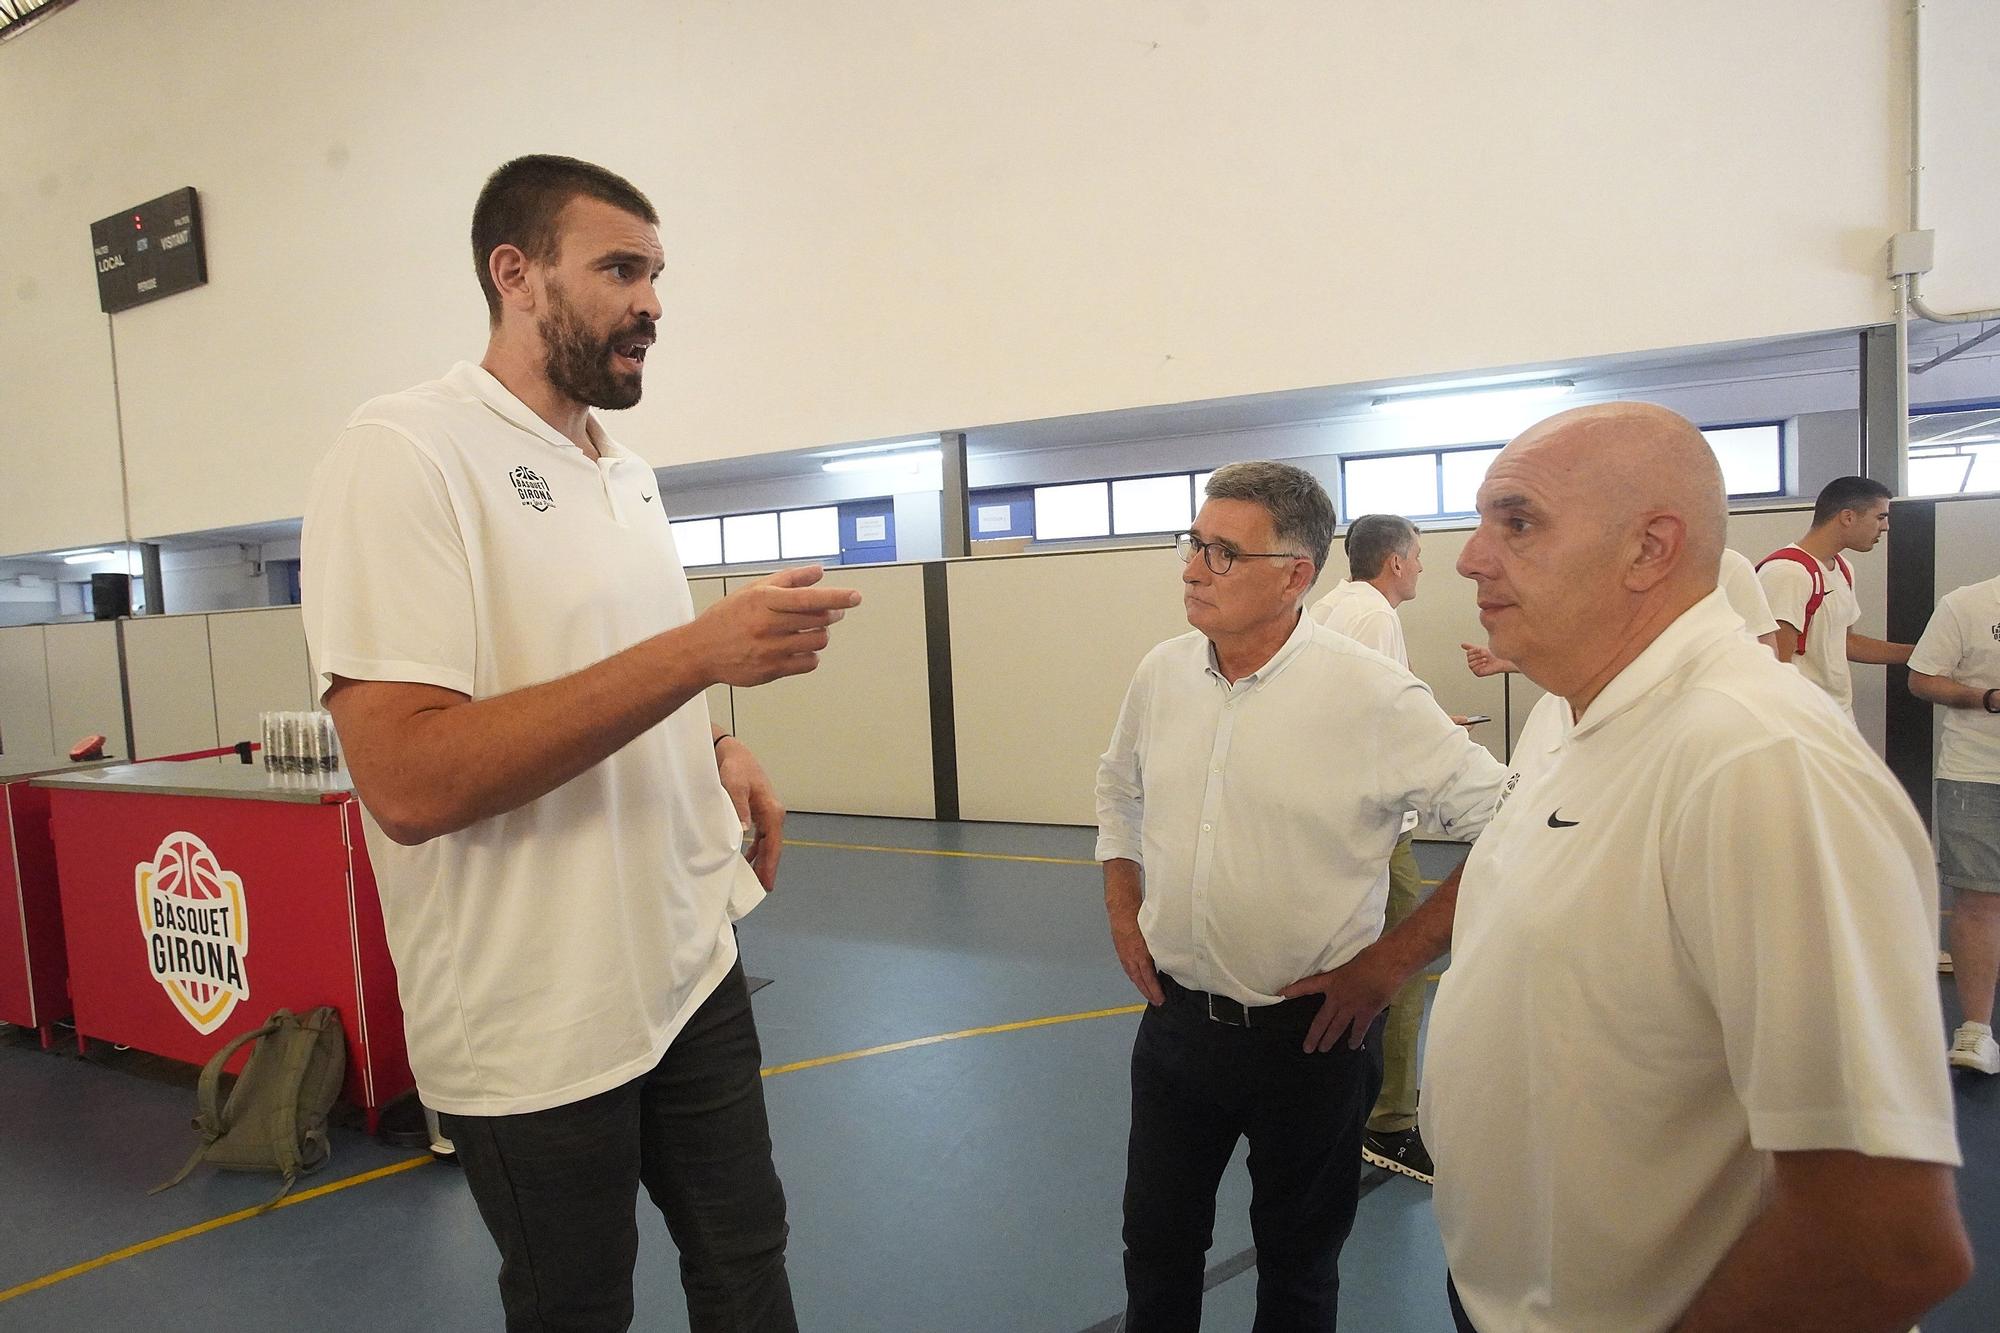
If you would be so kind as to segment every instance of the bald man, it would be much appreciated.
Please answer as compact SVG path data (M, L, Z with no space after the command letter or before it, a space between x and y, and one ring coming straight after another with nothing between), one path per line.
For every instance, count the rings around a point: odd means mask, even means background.
M1971 1258L1955 1200L1956 1139L1950 1089L1935 1054L1942 1026L1933 966L1938 900L1925 831L1890 773L1808 683L1747 636L1717 585L1726 510L1714 455L1691 423L1656 406L1610 403L1558 415L1524 433L1497 456L1478 493L1479 524L1457 566L1473 582L1492 649L1549 692L1527 722L1501 810L1467 861L1427 1049L1422 1129L1439 1166L1435 1204L1453 1279L1452 1308L1460 1330L1901 1330L1967 1278Z

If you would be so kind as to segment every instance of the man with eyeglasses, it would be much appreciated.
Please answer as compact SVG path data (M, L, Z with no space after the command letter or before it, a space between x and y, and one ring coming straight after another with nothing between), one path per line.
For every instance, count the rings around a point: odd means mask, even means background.
M1335 511L1320 483L1297 467L1258 461L1227 466L1214 475L1192 530L1178 540L1189 632L1155 648L1139 666L1098 773L1097 800L1109 922L1119 962L1149 1003L1135 1040L1123 1238L1128 1301L1124 1327L1134 1333L1198 1329L1217 1185L1239 1139L1248 1136L1260 1330L1335 1328L1339 1252L1356 1214L1363 1123L1382 1083L1379 1016L1402 982L1447 946L1457 874L1394 931L1383 934L1389 859L1408 809L1429 816L1451 836L1471 839L1491 818L1506 774L1407 671L1301 612L1331 546Z

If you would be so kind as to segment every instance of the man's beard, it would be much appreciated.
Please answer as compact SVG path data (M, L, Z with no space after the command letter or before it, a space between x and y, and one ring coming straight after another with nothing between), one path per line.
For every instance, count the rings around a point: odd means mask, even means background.
M549 311L537 324L547 350L545 371L551 385L571 399L601 410L622 410L636 405L642 394L641 374L615 372L612 365L613 349L642 334L650 336L654 327L649 319L600 339L587 329L559 286L551 282L548 288Z

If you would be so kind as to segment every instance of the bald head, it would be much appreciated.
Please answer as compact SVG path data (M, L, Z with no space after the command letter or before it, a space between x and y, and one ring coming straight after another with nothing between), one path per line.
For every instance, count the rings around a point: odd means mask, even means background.
M1668 409L1643 402L1615 402L1577 408L1552 416L1523 433L1505 451L1518 457L1529 454L1566 474L1575 485L1579 501L1595 510L1607 528L1623 530L1651 515L1668 515L1678 520L1684 531L1682 550L1667 581L1704 592L1714 589L1726 536L1726 494L1719 465L1705 437L1688 419Z
M1496 456L1479 489L1480 526L1460 553L1459 573L1476 581L1482 620L1495 653L1513 660L1537 685L1568 698L1578 712L1675 619L1715 591L1724 539L1725 494L1718 463L1702 434L1683 417L1655 405L1621 402L1575 409L1550 418L1523 433Z

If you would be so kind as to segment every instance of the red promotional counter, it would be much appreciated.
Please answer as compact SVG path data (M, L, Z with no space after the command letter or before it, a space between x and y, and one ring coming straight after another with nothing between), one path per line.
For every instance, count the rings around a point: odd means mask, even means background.
M412 1087L395 981L356 801L339 774L320 787L269 775L264 768L233 764L153 762L36 778L49 797L76 1033L197 1065L280 1007L300 1012L325 1003L338 1009L349 1045L345 1098L366 1110L372 1132L379 1107Z
M54 1024L70 1016L66 961L54 851L49 832L49 793L31 785L29 780L42 774L84 770L102 766L73 764L62 756L0 755L0 1022L37 1030L45 1049L52 1045Z

